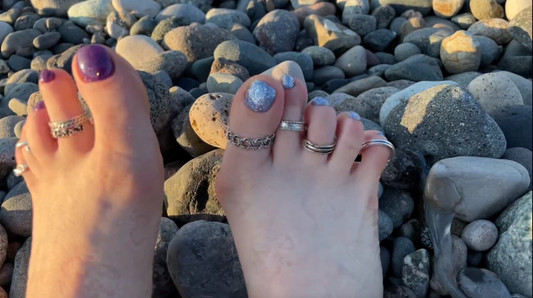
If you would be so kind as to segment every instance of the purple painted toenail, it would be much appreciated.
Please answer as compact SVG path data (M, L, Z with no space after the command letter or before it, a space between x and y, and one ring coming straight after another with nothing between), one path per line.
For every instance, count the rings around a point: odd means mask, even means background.
M313 105L318 106L328 106L329 104L329 103L327 99L323 97L315 97L311 102Z
M360 121L361 119L360 115L357 113L353 111L349 112L349 117L355 120L356 120Z
M47 83L55 79L55 74L53 71L49 70L44 70L40 72L39 79L40 82Z
M276 90L272 87L266 83L262 81L254 81L250 86L246 93L245 102L249 109L255 112L265 112L269 110L272 106L274 102L276 95Z
M285 74L282 78L282 84L285 89L290 89L294 87L295 85L294 79L289 75Z
M36 111L41 110L46 108L45 103L45 102L41 100L42 101L38 101L34 106L34 110Z
M77 60L78 64L82 77L85 82L92 82L96 81L103 80L109 77L114 73L115 67L114 63L112 59L103 46L97 45L87 45L89 46L84 46L78 50L77 55Z

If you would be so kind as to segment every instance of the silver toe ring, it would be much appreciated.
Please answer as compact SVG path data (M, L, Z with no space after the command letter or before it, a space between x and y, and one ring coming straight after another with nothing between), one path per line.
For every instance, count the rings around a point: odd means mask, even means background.
M293 131L303 132L304 131L307 129L307 126L305 122L303 121L290 121L282 120L279 127L280 130Z
M15 146L15 148L19 148L23 147L27 152L31 152L31 150L29 146L27 141L22 141L24 142L17 142Z
M24 172L28 170L28 165L24 164L18 164L14 170L13 168L13 172L16 177L17 177L21 176Z
M329 154L333 152L336 146L336 143L325 145L316 145L312 143L308 140L306 139L304 143L305 149L306 149L311 152L315 153L324 154Z
M273 143L275 138L275 134L270 135L262 138L251 138L241 137L232 132L233 131L228 130L227 137L230 142L234 145L243 149L248 150L259 150L263 148L270 147Z
M83 125L88 120L92 125L93 121L92 116L88 110L85 110L85 112L77 116L70 119L64 121L54 122L49 122L50 130L53 137L56 138L68 137L81 132L85 129Z
M395 148L395 147L390 141L383 139L371 139L373 140L366 141L362 143L361 150L365 149L365 147L374 146L376 146L375 145L388 147L390 150L389 160L391 159L394 154Z

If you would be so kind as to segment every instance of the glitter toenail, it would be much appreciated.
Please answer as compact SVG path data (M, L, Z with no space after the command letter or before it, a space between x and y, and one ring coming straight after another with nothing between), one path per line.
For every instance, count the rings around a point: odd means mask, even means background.
M385 135L382 131L378 131L378 135L381 136L385 136Z
M34 109L35 111L42 110L46 108L45 103L45 102L41 100L42 101L38 101L34 106Z
M99 45L87 45L89 46L84 46L78 50L77 55L77 60L78 64L82 77L85 82L92 82L101 80L105 79L109 77L114 73L115 67L114 63L112 59L104 47Z
M361 119L360 115L357 113L353 111L349 112L349 117L355 120L356 120L360 121Z
M274 102L276 95L276 90L272 87L266 83L262 81L254 81L251 85L247 91L245 99L245 103L249 109L255 112L265 112L269 110L272 106Z
M282 78L282 84L285 89L290 89L294 87L295 85L294 78L293 80L292 76L285 74Z
M315 97L311 102L313 105L318 106L328 106L329 104L329 103L327 99L323 97Z
M42 70L40 73L39 77L39 81L45 83L47 83L55 79L55 74L53 71L49 70Z

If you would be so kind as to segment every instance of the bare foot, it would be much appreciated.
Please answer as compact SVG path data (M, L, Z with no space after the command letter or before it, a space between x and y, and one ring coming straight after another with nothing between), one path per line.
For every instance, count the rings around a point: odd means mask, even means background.
M227 215L236 244L250 297L382 297L382 271L380 263L377 220L378 202L378 180L389 156L389 150L381 146L373 146L361 152L362 162L354 163L364 141L383 137L376 131L363 131L363 126L355 113L343 113L337 117L333 108L329 107L324 99L316 99L306 106L307 93L301 72L295 63L286 62L271 71L271 75L262 74L249 79L235 96L230 113L230 130L240 137L261 138L276 133L275 142L272 146L258 150L246 150L229 142L217 180L217 195ZM331 155L323 155L306 150L302 144L305 134L277 129L281 120L302 120L308 122L307 139L317 145L332 144L336 138L337 146ZM295 87L285 90L282 85L283 73L290 73L295 80Z
M28 142L31 152L20 146L16 152L17 163L29 165L23 176L33 197L33 233L27 297L149 297L151 293L153 250L160 220L163 191L163 175L162 160L156 138L150 123L148 99L143 83L132 67L111 50L100 46L86 46L79 50L73 62L74 82L68 73L58 70L42 71L39 84L46 106L38 104L36 110L28 116L21 139ZM70 136L54 139L47 123L70 119L84 113L77 95L77 89L82 94L94 117L94 125L87 121L83 122L83 131Z

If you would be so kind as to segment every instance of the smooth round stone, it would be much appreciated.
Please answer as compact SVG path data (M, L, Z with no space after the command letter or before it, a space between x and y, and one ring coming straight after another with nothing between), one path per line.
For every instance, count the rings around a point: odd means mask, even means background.
M421 248L412 253L408 254L403 260L402 275L402 280L404 284L414 292L417 297L426 297L427 293L429 289L430 275L430 255L426 249Z
M398 15L399 15L409 10L414 10L419 12L423 15L427 14L431 11L432 7L430 0L377 0L371 2L371 8L373 9L379 6L389 5L393 7Z
M441 45L441 41L452 34L448 29L442 28L423 28L414 31L410 33L403 38L403 43L411 43L416 45L420 50L424 54L428 55L432 57L439 57L440 53Z
M177 290L173 282L167 267L167 262L166 262L168 247L170 242L174 237L178 230L177 225L170 219L162 216L154 251L153 272L153 278L152 295L155 297L170 297L178 295Z
M468 90L490 116L494 113L507 106L518 105L524 104L520 91L512 81L505 75L499 72L494 72L481 75L472 80L468 86Z
M313 64L312 58L308 55L304 53L298 52L281 52L283 53L278 53L274 55L274 60L275 58L277 65L285 61L294 61L300 67L306 81L307 80L311 80L312 78L314 65Z
M182 52L169 50L157 54L146 60L144 63L137 65L137 69L152 73L162 70L166 72L172 80L178 79L182 74L187 66L187 58Z
M274 10L265 15L259 22L253 31L253 33L261 48L265 49L268 53L272 54L289 51L292 51L295 45L295 42L299 32L300 24L297 18L291 13L285 10Z
M388 64L392 65L398 62L392 54L384 52L378 52L374 54L378 59L379 60L379 64Z
M7 116L0 119L0 138L11 138L16 137L14 127L15 129L16 124L25 119L26 118L15 115L9 115L11 116Z
M379 241L381 241L391 235L393 230L393 223L390 217L384 212L380 210L378 210L378 219L379 237Z
M419 54L422 52L420 50L415 44L407 42L406 42L399 44L394 50L394 55L395 57L398 62L402 61L414 55Z
M455 212L457 218L469 222L479 219L486 218L498 213L525 192L529 185L529 174L523 166L513 161L507 160L468 156L461 156L441 160L433 165L428 175L424 192L424 196L429 203L442 210Z
M51 15L63 17L67 16L67 12L70 7L74 4L81 2L85 2L82 0L31 0L31 5L36 11L39 15Z
M112 0L112 4L116 11L120 13L126 12L132 15L137 18L141 18L145 16L155 17L159 13L161 9L161 5L157 1L149 0L138 1L136 0Z
M385 28L389 27L390 24L395 17L396 13L393 7L388 5L384 5L386 6L380 6L376 8L372 11L371 15L375 17L376 21L376 26L378 29Z
M367 57L365 48L361 46L355 46L347 51L338 58L334 65L334 66L338 67L344 71L346 77L352 77L361 74L366 70L367 64Z
M443 77L441 69L440 70L439 60L423 54L419 54L410 57L403 61L396 63L385 72L385 77L390 81L405 79L413 81L442 81Z
M376 21L375 17L371 15L361 14L354 14L345 16L343 15L344 20L343 23L347 24L349 28L359 35L363 37L372 32L376 30Z
M247 297L244 279L234 242L229 225L222 223L199 220L186 224L180 228L168 246L167 259L167 265L171 276L182 297L229 297L242 298Z
M192 157L197 157L217 148L205 143L195 132L190 122L189 113L191 105L189 105L182 108L180 112L171 122L172 131L178 145L182 148ZM195 97L199 97L208 92L207 91L199 88L192 88L190 94L194 102ZM195 90L198 90L198 94L194 94Z
M212 62L211 67L209 74L218 73L223 73L230 74L236 76L242 80L243 82L247 80L250 76L248 71L244 67L237 63L223 59L217 59Z
M148 16L145 16L141 18L131 26L130 31L130 35L141 35L139 34L150 36L157 25L157 23L152 17Z
M531 50L530 50L517 41L513 40L505 47L504 53L500 59L498 64L498 68L504 70L526 77L530 77L533 73L533 69L532 65L533 59L531 55Z
M503 49L502 47L498 45L495 41L487 37L477 35L473 37L475 41L479 44L479 47L481 54L480 66L485 66L489 65L498 58Z
M189 63L191 63L197 60L213 56L217 47L223 44L224 41L231 40L235 38L229 31L219 28L214 28L209 26L198 24L192 24L187 26L178 27L168 32L164 37L162 44L165 48L182 52L186 55Z
M511 298L509 291L504 284L495 273L483 268L468 267L459 272L457 278L458 285L463 292L469 297L473 298L496 297L504 297Z
M36 48L41 50L50 48L51 47L55 45L60 40L61 36L62 35L58 32L48 32L44 34L37 37L33 40L33 44Z
M491 248L496 242L498 238L498 229L491 221L480 219L481 220L476 220L468 224L464 229L461 236L466 245L471 249L477 251L485 251Z
M235 24L232 24L229 30L236 38L240 40L249 42L253 44L257 43L256 42L255 38L248 28L243 26L243 25L237 23L233 23Z
M526 148L520 147L514 147L512 148L508 148L505 152L501 159L504 159L511 160L519 163L526 168L528 172L531 180L533 170L532 169L532 151Z
M477 20L471 13L461 13L463 14L459 14L452 17L451 20L453 22L460 26L461 28L466 30L467 29L473 24L478 21Z
M33 47L33 39L41 35L40 31L33 29L26 29L24 30L18 31L10 33L5 37L1 45L1 51L2 55L6 58L10 57L10 55L14 54L25 57L30 57L38 50Z
M13 26L16 31L33 28L34 23L39 19L42 17L37 14L33 13L25 13L17 18Z
M481 50L479 42L473 38L473 35L465 31L461 30L443 39L441 43L440 56L442 62L447 72L453 74L471 71L476 71L479 67L481 60Z
M115 49L117 53L129 62L134 68L139 69L139 67L149 62L154 59L154 57L165 51L159 44L149 37L144 35L133 35L122 38L118 41Z
M323 46L331 50L335 53L341 53L361 43L361 39L359 35L353 31L340 24L335 23L328 19L317 15L309 15L304 22L304 28L313 40L315 45Z
M296 10L291 11L298 19L302 25L307 16L314 14L321 16L335 15L336 8L334 4L327 2L321 2L308 6L301 7L294 9Z
M82 28L84 28L88 25L105 25L106 23L107 16L114 11L111 0L87 0L73 5L67 10L68 18Z
M229 40L221 43L217 46L214 52L214 58L217 59L223 58L229 61L235 62L245 67L249 71L250 75L256 75L272 67L276 64L276 60L264 50L257 46L244 41L236 40Z
M408 255L416 251L415 246L409 238L403 237L398 237L394 239L393 244L391 256L391 260L392 274L397 277L401 277L402 275L404 258Z
M344 79L345 75L343 70L337 67L328 65L329 66L325 66L315 69L313 73L312 82L319 86L323 85L325 83L330 80L337 79Z
M188 4L177 4L171 5L165 8L159 12L155 18L156 22L158 22L164 19L172 17L172 16L180 18L187 18L191 23L196 22L202 24L205 22L205 18L206 16L204 12L197 7L191 4L187 3Z
M229 30L234 23L240 24L246 27L249 27L251 23L250 18L243 12L232 9L218 8L212 8L207 12L206 17L206 23L213 23L217 25L222 28Z
M509 20L513 20L516 15L517 15L524 10L529 7L532 6L532 2L529 0L506 0L505 3L505 14L507 19Z
M531 6L525 9L514 17L511 21L509 25L508 32L513 38L524 46L531 51L532 49L532 8Z
M7 62L8 66L14 71L17 71L30 68L31 64L31 60L20 56L18 55L11 55L8 60Z
M503 19L497 18L492 18L478 21L470 26L467 31L474 35L481 35L490 38L500 45L503 45L509 42L512 38L508 31L509 26L509 22Z
M391 219L393 223L395 229L399 227L406 221L409 219L414 209L414 200L410 193L401 190L390 188L385 188L383 195L379 199L379 209L386 213Z
M319 46L310 46L302 50L302 54L303 53L307 54L312 58L314 67L318 68L319 67L329 65L335 63L336 58L334 53L330 50L327 48Z
M14 188L9 191L4 200L0 212L0 224L9 232L23 237L27 237L31 235L32 227L32 209L31 196L25 182L19 182Z
M397 35L395 32L387 29L378 29L364 36L363 41L367 48L373 51L384 51L390 45Z
M460 11L464 4L465 0L433 0L432 3L433 12L438 16L446 18L449 18L454 16Z
M494 18L504 18L504 11L502 6L498 4L495 0L470 0L469 4L470 10L475 17L479 20Z
M221 92L226 93L235 94L242 85L243 81L236 76L230 74L218 73L214 73L209 76L207 80L207 89L209 93L217 92Z
M130 34L127 28L128 26L125 20L126 19L121 18L117 12L112 12L108 17L106 21L106 31L110 37L118 40L119 39ZM97 36L98 35L93 35L93 37Z
M194 103L189 113L190 121L193 128L197 135L205 142L210 145L218 148L225 149L227 142L227 137L226 139L229 111L234 95L226 93L209 93L198 98Z
M531 115L532 111L531 106L521 105L515 105L513 106L507 106L496 111L491 115L504 133L507 143L507 148L518 147L523 147L532 150L532 119Z

